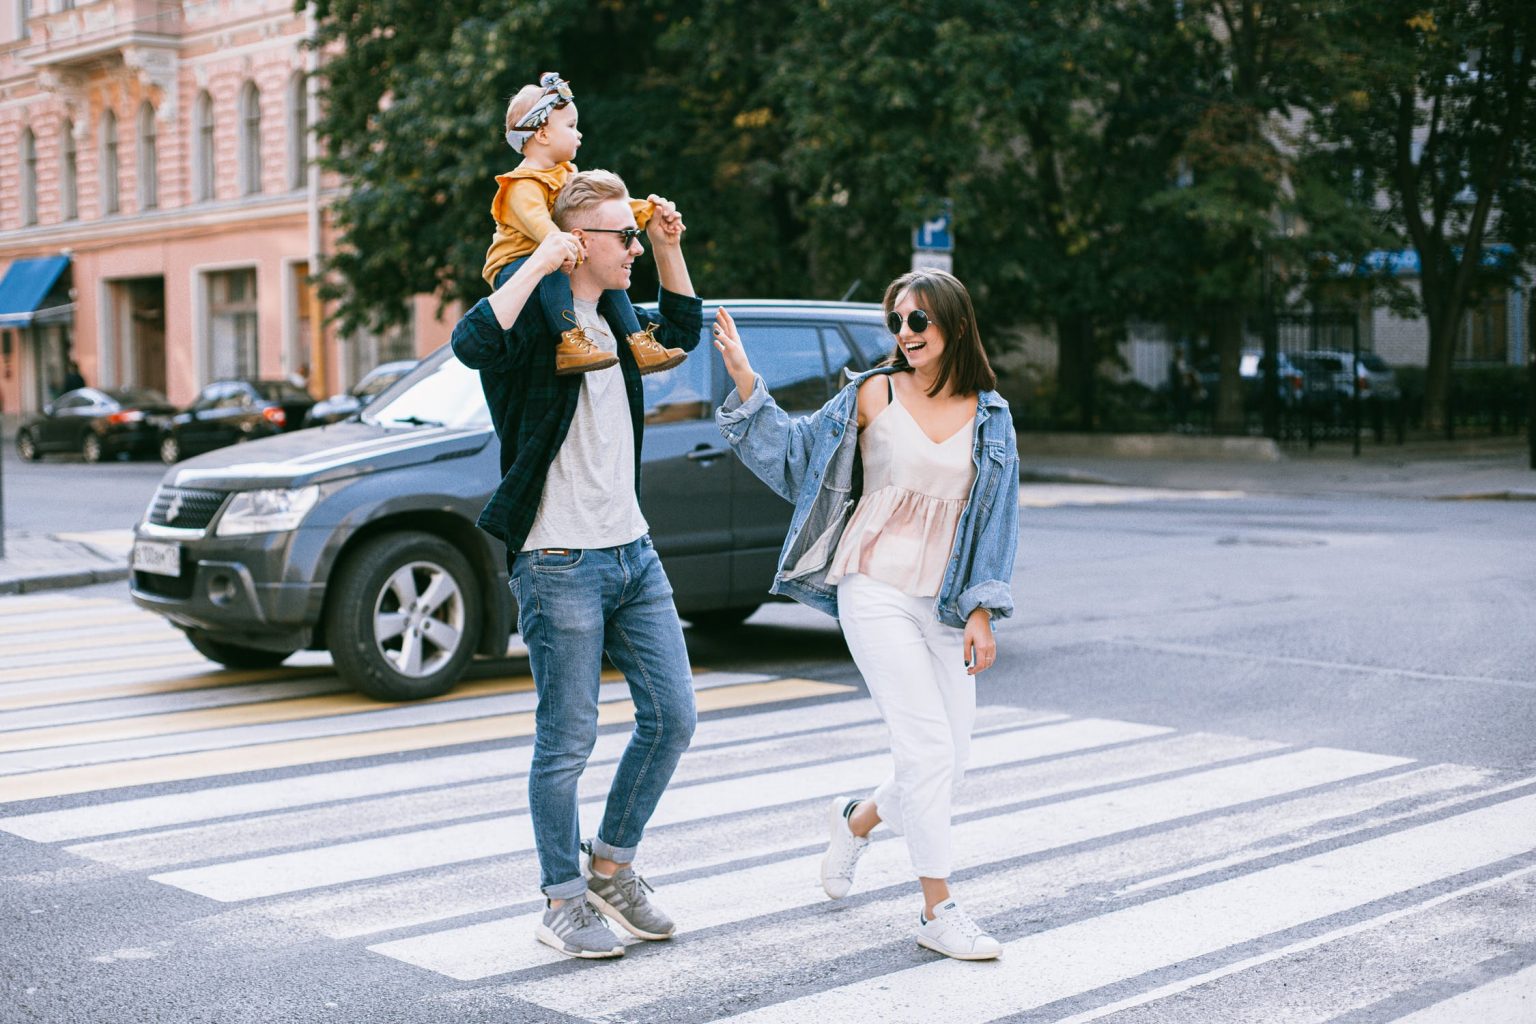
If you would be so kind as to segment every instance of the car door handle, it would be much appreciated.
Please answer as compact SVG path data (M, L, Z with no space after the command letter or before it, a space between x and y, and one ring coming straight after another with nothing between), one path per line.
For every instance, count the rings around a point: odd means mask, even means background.
M691 461L702 462L708 462L729 454L729 450L725 448L713 447L701 445L686 454L686 458Z

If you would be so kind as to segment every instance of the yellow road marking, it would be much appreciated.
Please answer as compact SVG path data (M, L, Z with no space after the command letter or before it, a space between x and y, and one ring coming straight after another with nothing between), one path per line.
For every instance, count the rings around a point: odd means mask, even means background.
M309 668L283 668L260 670L217 670L168 680L128 685L85 687L66 690L49 690L9 697L0 697L0 711L52 706L65 704L204 689L216 689L235 685L269 682L276 683L308 679L335 673L328 665Z
M208 661L190 649L176 654L148 655L77 662L65 665L37 666L0 670L0 683L51 680L110 674L127 670L177 666L208 665Z
M86 618L76 617L65 618L55 617L37 621L18 621L15 616L0 615L0 636L28 634L41 635L66 634L78 640L83 632L94 626L136 623L147 624L152 621L164 621L151 613L135 610L105 615L95 615Z
M389 729L350 735L299 740L69 768L0 777L0 800L17 801L242 773L531 735L535 725L532 711L457 722ZM852 686L794 678L713 688L696 692L696 707L703 712L848 693ZM628 700L599 705L599 723L605 725L633 721L634 707Z
M144 738L213 729L258 725L379 711L399 705L384 704L352 692L281 699L49 727L0 733L0 753ZM447 694L414 702L421 705L532 690L534 681L527 675L467 682Z
M192 690L216 689L253 683L278 683L311 680L335 676L334 668L326 665L281 667L259 670L215 670L172 679L134 684L82 687L66 690L40 690L33 693L0 698L0 712L13 710L37 708L91 701L155 695ZM622 679L622 674L609 668L600 677L604 682ZM699 674L710 670L695 666L694 673Z

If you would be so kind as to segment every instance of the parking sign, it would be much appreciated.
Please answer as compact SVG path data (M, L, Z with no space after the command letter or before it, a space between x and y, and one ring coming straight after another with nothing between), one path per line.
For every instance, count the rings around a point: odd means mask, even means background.
M952 252L954 247L952 228L952 217L947 199L941 210L933 216L926 219L913 231L913 249L917 251L938 252Z

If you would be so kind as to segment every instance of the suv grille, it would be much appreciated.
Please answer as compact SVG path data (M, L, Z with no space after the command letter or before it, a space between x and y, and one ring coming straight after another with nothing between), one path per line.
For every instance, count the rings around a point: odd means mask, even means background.
M157 491L150 509L149 520L152 524L187 529L205 529L224 501L227 492L209 490L161 486Z

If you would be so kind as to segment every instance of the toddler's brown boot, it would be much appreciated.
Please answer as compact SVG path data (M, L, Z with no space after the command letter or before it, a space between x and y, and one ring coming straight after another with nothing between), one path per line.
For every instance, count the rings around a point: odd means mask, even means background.
M681 348L666 348L653 336L660 325L650 322L645 330L628 335L627 340L641 375L664 371L680 365L686 359L686 354Z
M580 324L561 333L561 339L556 348L555 361L555 374L560 375L571 375L609 368L618 363L617 356L605 351L592 342ZM567 318L574 324L574 319L567 314Z

